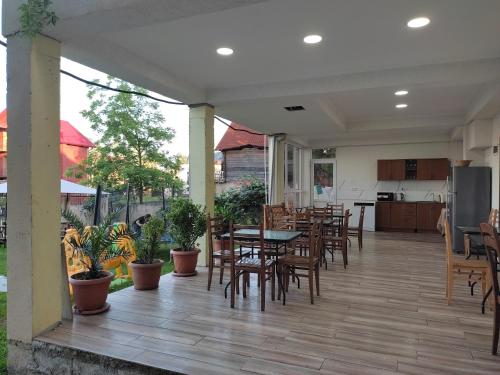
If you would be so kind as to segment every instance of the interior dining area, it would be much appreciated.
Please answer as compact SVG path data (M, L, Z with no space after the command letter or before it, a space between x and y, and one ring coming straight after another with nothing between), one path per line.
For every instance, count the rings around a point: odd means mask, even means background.
M17 11L23 0L3 1L2 33L7 37L9 125L10 169L20 171L9 179L9 296L8 319L9 367L15 373L214 374L499 374L498 348L500 321L499 259L500 145L500 3L495 0L376 0L207 0L51 1L58 22L30 41L19 36ZM161 277L158 289L140 291L130 287L108 295L108 311L90 315L73 313L60 252L60 226L59 175L49 167L59 163L53 148L60 141L51 124L59 122L60 59L64 57L127 81L189 108L189 137L184 144L189 153L189 199L204 208L206 233L194 241L199 251L195 271L181 276L175 271ZM217 215L215 207L214 154L214 117L242 124L265 138L265 200L252 222Z

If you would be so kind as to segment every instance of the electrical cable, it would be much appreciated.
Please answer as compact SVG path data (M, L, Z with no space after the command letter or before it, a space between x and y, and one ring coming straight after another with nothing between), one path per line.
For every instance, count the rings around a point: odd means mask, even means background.
M126 94L142 96L155 101L161 102L166 104L177 105L188 105L182 102L176 101L171 101L155 97L148 94L132 90L125 90L109 86L85 79L67 71L61 69L60 73L70 77L88 85L95 86L103 89ZM249 134L256 135L265 136L265 134L251 131L244 129L239 129L226 122L219 117L215 115L214 118L228 127L235 131L248 133ZM7 47L7 43L0 40L0 45Z

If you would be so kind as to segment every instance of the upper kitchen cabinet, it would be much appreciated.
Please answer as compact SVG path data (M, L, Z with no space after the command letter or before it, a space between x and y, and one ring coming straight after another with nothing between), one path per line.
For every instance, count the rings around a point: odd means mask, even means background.
M386 181L417 180L446 180L449 173L449 160L444 158L442 159L407 159L385 160L378 160L377 167L377 176L379 181Z
M377 160L377 180L381 181L400 180L404 180L406 173L406 165L405 160Z
M417 159L417 180L446 180L448 176L449 172L449 163L448 159Z

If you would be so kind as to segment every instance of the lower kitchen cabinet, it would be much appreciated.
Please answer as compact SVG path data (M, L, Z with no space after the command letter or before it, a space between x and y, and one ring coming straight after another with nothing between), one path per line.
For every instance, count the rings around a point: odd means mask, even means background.
M376 202L376 231L427 232L436 231L436 225L442 208L446 207L443 203L428 202Z

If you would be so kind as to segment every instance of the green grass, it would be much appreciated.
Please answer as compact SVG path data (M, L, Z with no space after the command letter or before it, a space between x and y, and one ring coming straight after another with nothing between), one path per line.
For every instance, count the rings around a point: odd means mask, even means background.
M158 252L157 257L165 262L162 268L161 273L163 275L167 274L173 271L173 264L170 260L170 250L173 246L171 244L170 248L166 243L162 243ZM121 279L117 279L112 281L109 291L111 293L115 292L133 285L132 280ZM126 267L122 267L124 273L128 273Z
M7 266L6 251L6 247L2 246L0 248L0 275L6 275L7 273Z

